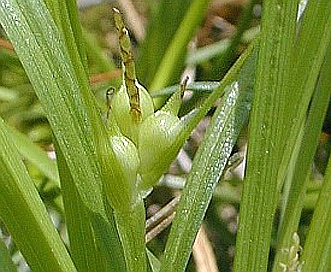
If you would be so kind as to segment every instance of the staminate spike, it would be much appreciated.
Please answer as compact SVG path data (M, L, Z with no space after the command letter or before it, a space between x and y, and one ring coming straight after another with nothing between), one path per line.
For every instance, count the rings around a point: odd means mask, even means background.
M136 83L137 82L135 70L135 65L133 55L131 49L131 44L128 32L128 30L126 29L120 13L118 9L113 8L114 19L119 38L119 42L120 48L123 64L123 72L124 82L129 97L130 107L130 112L135 120L137 121L141 120L141 116L140 99L139 90Z

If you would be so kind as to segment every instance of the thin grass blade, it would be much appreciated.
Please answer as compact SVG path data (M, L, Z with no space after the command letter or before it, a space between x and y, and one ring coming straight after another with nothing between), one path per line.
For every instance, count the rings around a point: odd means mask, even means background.
M255 64L257 50L255 50L245 63L238 77L238 80L228 87L221 104L215 113L211 124L206 133L205 138L196 155L191 172L186 183L166 247L164 257L161 264L161 271L184 271L189 258L195 237L212 196L214 188L220 177L243 125L247 119L253 95L253 88Z

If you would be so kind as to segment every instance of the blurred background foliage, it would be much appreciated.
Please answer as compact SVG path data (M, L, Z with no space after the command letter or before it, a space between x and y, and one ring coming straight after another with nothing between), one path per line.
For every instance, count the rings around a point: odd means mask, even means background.
M119 87L121 80L121 68L117 37L111 12L111 6L116 6L123 12L133 44L139 81L148 88L158 86L154 91L180 83L182 75L189 75L192 81L211 80L219 81L247 46L259 33L261 6L260 1L237 0L216 0L210 1L199 21L199 27L193 31L185 50L180 52L176 64L164 85L153 82L163 59L192 1L188 0L131 0L111 1L78 1L88 59L90 83L102 112L106 112L105 92L111 86ZM48 152L49 156L53 155L52 134L42 109L23 69L4 33L0 29L0 114L10 126L15 127ZM212 249L211 258L215 258L219 271L230 271L233 263L237 221L243 173L243 164L246 142L246 130L244 130L233 153L239 154L239 158L228 169L223 177L224 181L216 188L213 199L206 215L204 226L208 239L204 245ZM148 216L152 215L173 198L182 187L191 166L192 160L210 120L208 115L194 131L176 160L171 166L163 181L146 201ZM299 230L301 238L306 231L321 183L321 176L325 170L330 150L330 114L328 114L315 158L314 168L311 185L308 189L304 211ZM41 195L48 207L51 215L63 238L66 239L65 224L62 209L60 188L27 162L30 173L34 179ZM205 93L187 91L182 111L184 113L200 104L205 97ZM1 234L6 244L10 248L14 261L21 264L21 271L28 271L9 235L1 224ZM166 230L149 242L148 246L158 257L163 252L168 231ZM202 271L197 256L205 249L196 245L187 271Z

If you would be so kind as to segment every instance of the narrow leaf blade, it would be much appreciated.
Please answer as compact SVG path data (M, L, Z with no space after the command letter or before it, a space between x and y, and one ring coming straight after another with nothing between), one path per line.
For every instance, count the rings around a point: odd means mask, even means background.
M33 183L28 174L17 150L13 143L8 140L10 138L2 119L0 119L0 171L1 169L0 184L1 188L0 193L0 216L6 225L25 258L33 271L45 271L45 267L52 267L53 271L76 271L67 251L52 223Z
M186 183L170 235L167 242L164 258L161 264L161 271L184 271L190 255L195 236L200 226L202 220L212 196L214 188L220 177L243 125L247 119L253 95L253 86L254 70L257 50L255 50L244 65L244 66L238 77L238 80L230 86L223 98L222 103L216 111L211 124L206 133L205 138L195 157L191 172Z

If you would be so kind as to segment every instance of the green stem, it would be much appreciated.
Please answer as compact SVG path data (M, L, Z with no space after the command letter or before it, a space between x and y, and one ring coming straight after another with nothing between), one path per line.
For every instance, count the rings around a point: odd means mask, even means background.
M130 209L126 211L123 210L119 212L114 211L120 237L123 246L127 267L127 272L146 272L147 266L146 257L145 234L145 210L143 200L139 199L135 206Z

